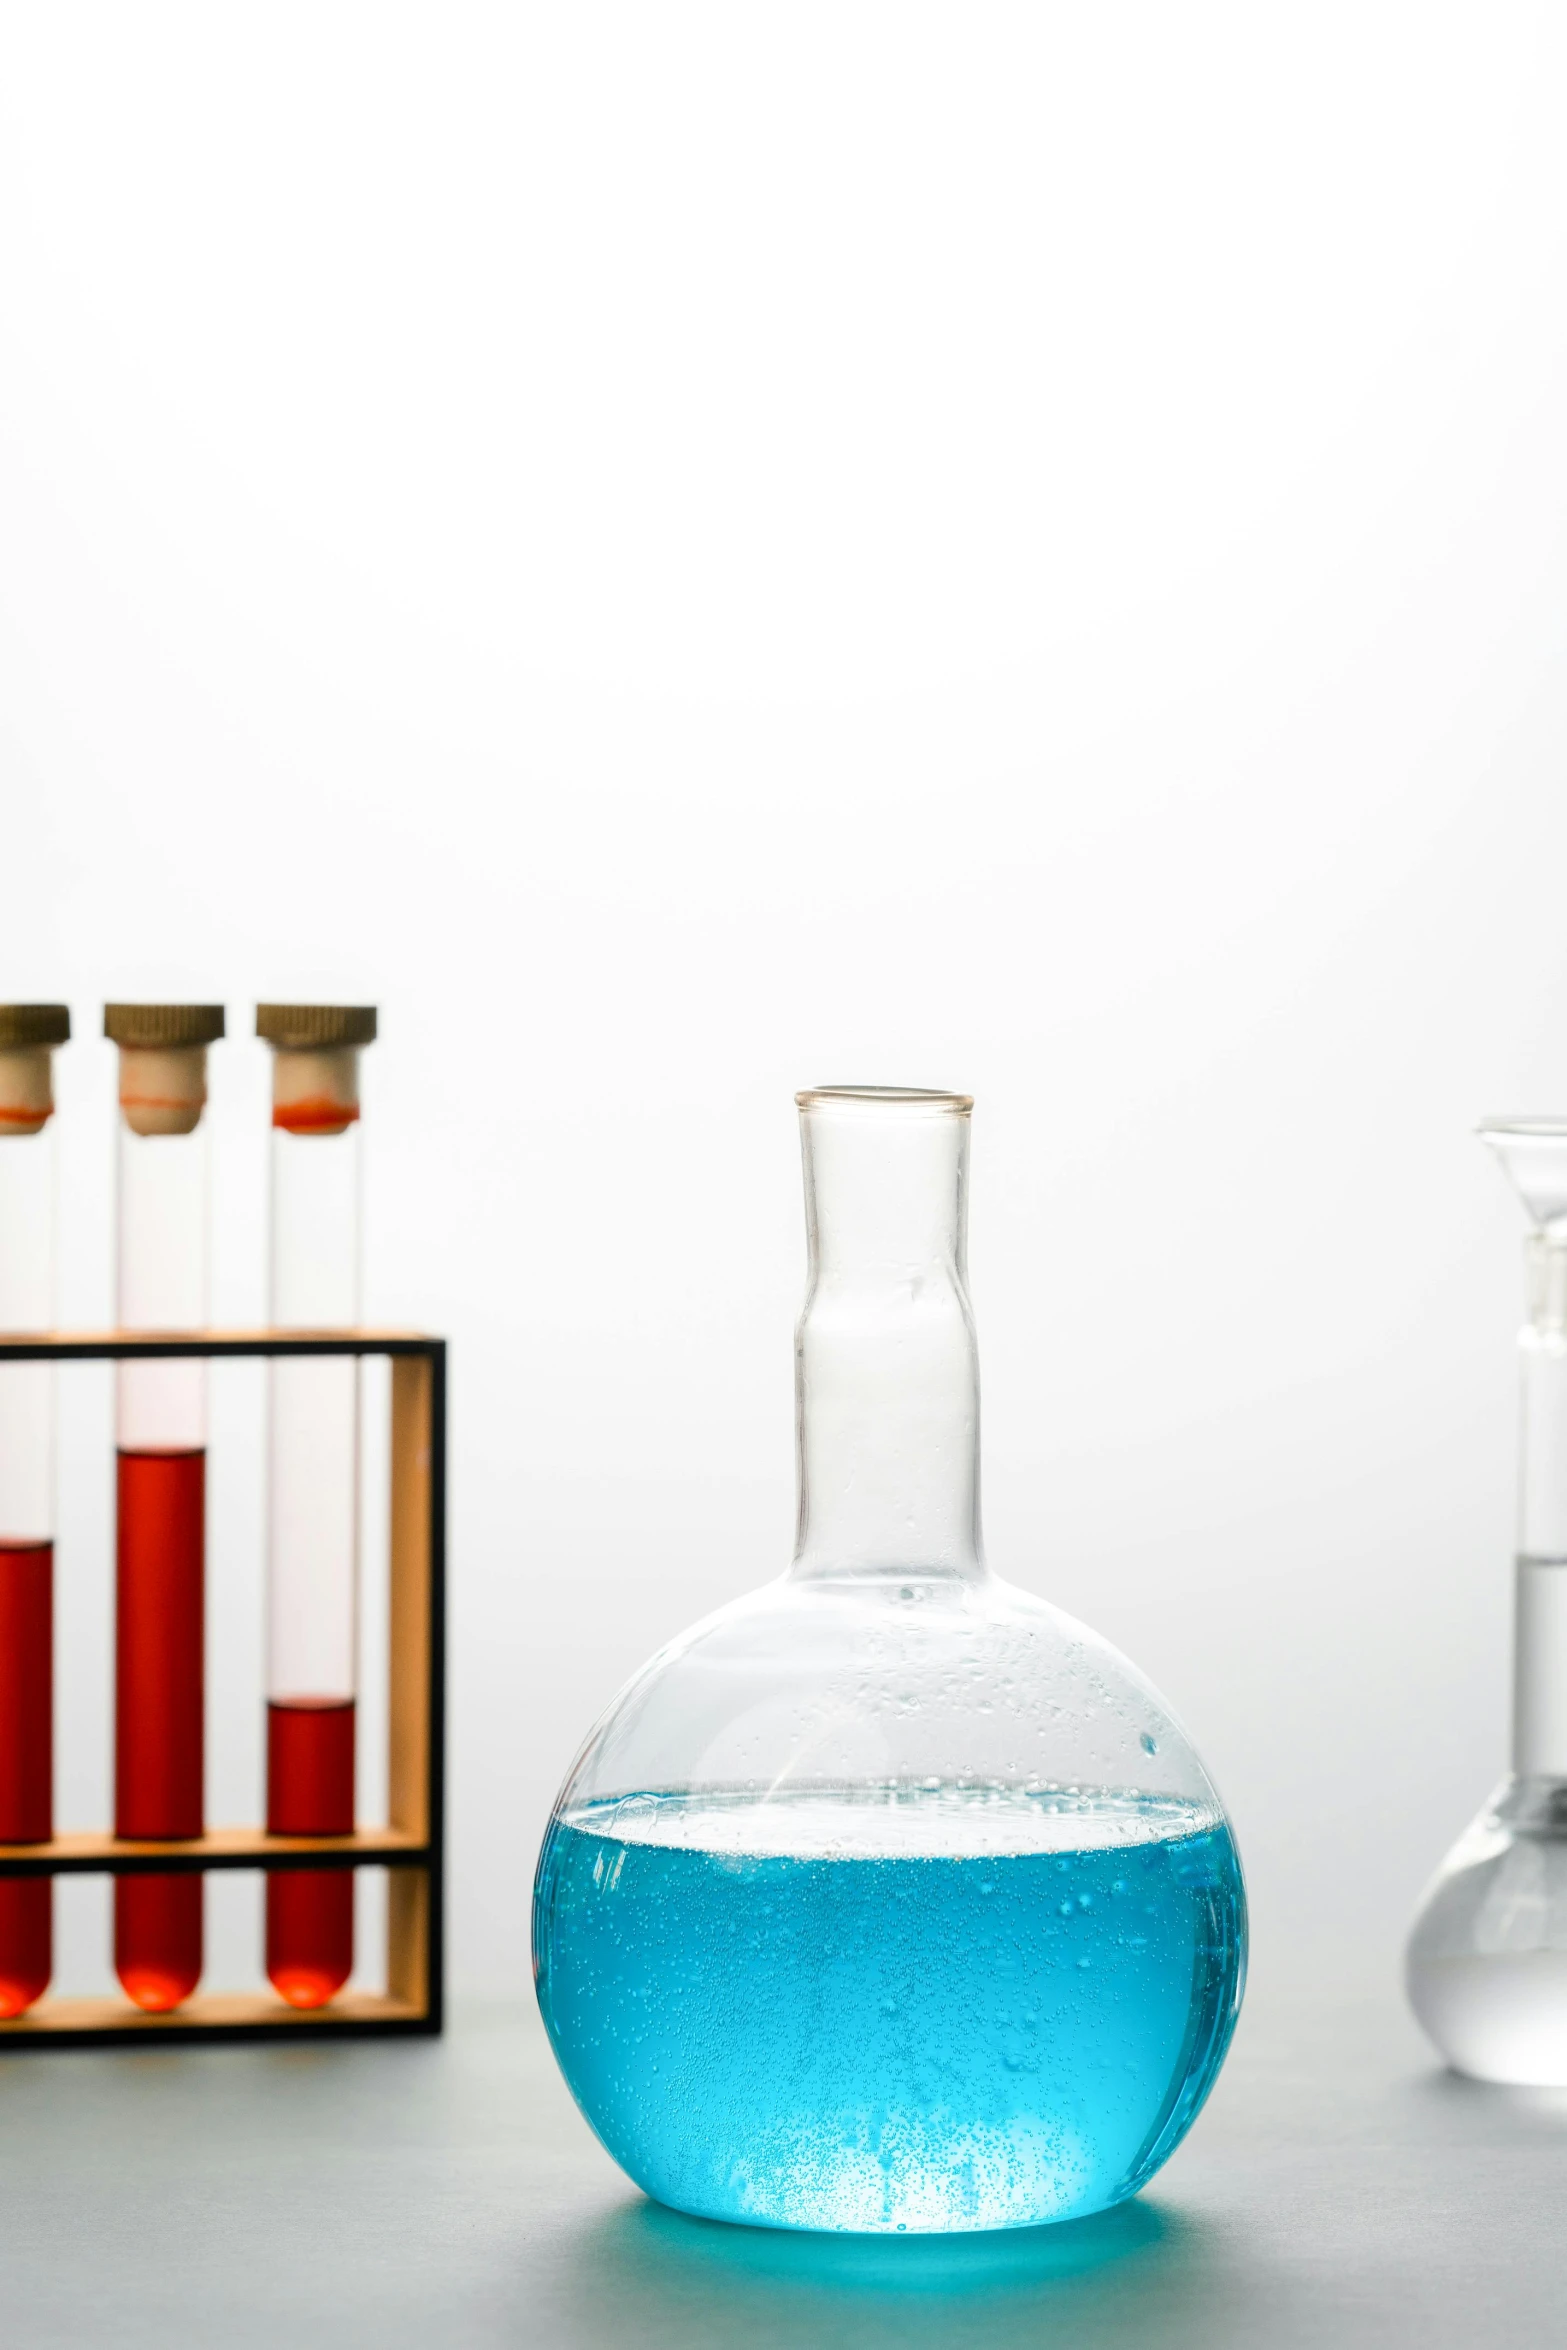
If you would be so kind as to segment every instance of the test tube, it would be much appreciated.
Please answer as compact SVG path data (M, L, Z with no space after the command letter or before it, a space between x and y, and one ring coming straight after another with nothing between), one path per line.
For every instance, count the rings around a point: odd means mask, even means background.
M0 1843L47 1842L53 1835L53 1490L54 1372L47 1362L0 1363ZM70 1037L69 1011L64 1005L0 1005L0 1329L41 1334L54 1319L54 1184L52 1051ZM52 1884L47 1877L0 1880L0 2018L21 2014L42 1994L52 1974Z
M204 1824L204 1563L207 1372L200 1358L134 1359L117 1366L115 1833L124 1838L178 1839L201 1836ZM205 1124L207 1046L225 1033L221 1006L114 1004L105 1007L105 1032L119 1047L117 1319L127 1331L200 1330L208 1320L208 1157ZM200 1980L203 1951L203 1886L198 1873L117 1876L114 1897L114 1964L123 1989L138 2006L157 2013L181 2004Z
M354 1827L359 1463L359 1364L351 1357L281 1357L270 1362L267 1681L267 1827L277 1834L343 1834ZM257 1006L257 1033L273 1047L269 1307L274 1328L355 1327L360 1317L360 1052L377 1034L373 1007L268 1005ZM266 1892L266 1972L281 1997L298 2008L318 2008L343 1987L353 1965L353 1877L349 1868L269 1871Z

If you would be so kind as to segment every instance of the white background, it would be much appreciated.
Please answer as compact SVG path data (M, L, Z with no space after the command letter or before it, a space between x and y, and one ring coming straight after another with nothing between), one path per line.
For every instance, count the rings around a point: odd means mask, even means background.
M368 1064L369 1310L453 1338L453 1971L460 1986L521 1984L529 1871L551 1794L590 1718L656 1641L783 1564L791 1523L791 1325L803 1268L792 1089L842 1078L963 1086L977 1094L972 1259L983 1352L991 1557L1123 1643L1183 1713L1234 1808L1255 1896L1258 1974L1393 1967L1420 1883L1504 1762L1519 1213L1467 1131L1480 1112L1567 1107L1566 21L1555 6L991 6L88 6L31 0L0 19L0 995L71 999L79 1038L60 1059L66 1319L108 1314L113 1056L96 1034L104 996L222 997L233 1036L212 1054L218 1316L260 1312L266 1067L249 1012L257 996L376 1000L384 1030ZM61 1784L75 1814L104 1799L107 1396L85 1372L66 1415ZM255 1780L256 1396L230 1381L216 1435L214 1774Z

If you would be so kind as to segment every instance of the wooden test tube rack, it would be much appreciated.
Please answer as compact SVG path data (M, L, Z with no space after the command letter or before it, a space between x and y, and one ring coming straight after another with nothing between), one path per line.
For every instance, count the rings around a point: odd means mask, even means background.
M337 1836L280 1836L255 1827L224 1828L179 1841L130 1840L103 1833L66 1832L45 1843L0 1845L0 1878L375 1865L389 1870L386 1992L344 1992L318 2010L298 2011L272 1993L199 1992L171 2012L146 2013L122 1996L75 1998L46 1995L21 2016L0 2021L0 2051L52 2045L109 2045L148 2040L211 2041L426 2035L441 2031L443 1998L444 1624L446 1398L446 1341L416 1333L357 1329L301 1333L266 1330L137 1335L118 1332L0 1338L0 1360L117 1360L166 1357L384 1356L391 1359L388 1826Z

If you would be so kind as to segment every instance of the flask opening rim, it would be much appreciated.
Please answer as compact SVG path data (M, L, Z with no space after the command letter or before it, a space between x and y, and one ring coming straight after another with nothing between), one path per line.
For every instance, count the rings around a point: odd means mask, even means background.
M866 1085L826 1085L804 1089L795 1095L797 1106L802 1112L820 1109L899 1109L938 1115L969 1116L973 1109L973 1096L940 1089Z

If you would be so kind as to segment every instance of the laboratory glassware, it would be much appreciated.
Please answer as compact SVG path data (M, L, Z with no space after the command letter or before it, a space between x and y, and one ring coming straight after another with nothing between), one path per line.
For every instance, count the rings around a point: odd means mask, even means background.
M204 1825L204 1671L207 1370L200 1358L126 1360L117 1366L115 1833L121 1838L182 1839L201 1836ZM140 1332L200 1330L209 1319L207 1047L225 1034L222 1006L179 1004L112 1004L105 1006L104 1032L119 1048L117 1184L117 1317L121 1328ZM124 1991L142 2009L163 2012L193 1992L202 1971L203 1887L199 1873L117 1875L114 1892L114 1964Z
M711 1616L661 1651L612 1702L571 1767L546 1834L535 1884L534 1954L539 2003L565 2079L607 2149L648 2193L689 2213L753 2224L866 2232L994 2229L1083 2216L1135 2192L1191 2126L1224 2057L1242 1991L1246 1930L1242 1876L1225 1811L1184 1733L1150 1684L1103 1639L988 1570L979 1537L977 1353L965 1271L968 1096L849 1086L800 1094L810 1268L796 1351L798 1513L794 1560L781 1579Z
M356 1357L277 1357L269 1362L267 1678L267 1826L273 1834L346 1834L354 1828L358 1586L359 1364ZM369 1007L264 1004L257 1007L256 1032L273 1046L269 1312L277 1329L350 1328L360 1321L360 1052L376 1038L376 1011ZM348 1869L269 1871L266 1892L266 1972L276 1991L294 2007L318 2008L345 1984L353 1965L353 1876Z
M1520 1400L1518 1535L1515 1559L1511 1769L1447 1856L1422 1899L1407 1950L1406 1982L1413 2011L1437 2048L1456 2070L1484 2080L1521 2085L1567 2087L1567 1120L1494 1119L1479 1128L1523 1203L1531 1225L1525 1241L1527 1318L1519 1334Z
M53 1835L53 1693L54 1367L43 1361L0 1364L0 1843L47 1842ZM70 1038L69 1010L64 1005L0 1005L0 1329L41 1335L54 1321L55 1211L52 1051ZM0 1880L0 2017L17 2016L41 1996L52 1974L52 1884L46 1877Z

